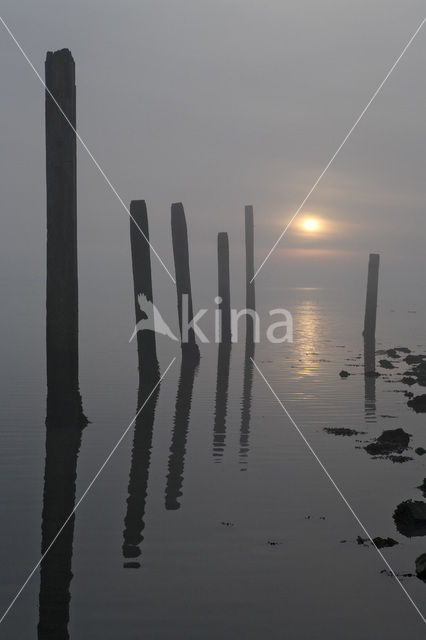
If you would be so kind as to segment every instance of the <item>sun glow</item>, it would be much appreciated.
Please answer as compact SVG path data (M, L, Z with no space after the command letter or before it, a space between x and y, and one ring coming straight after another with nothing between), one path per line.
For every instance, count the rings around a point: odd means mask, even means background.
M320 230L320 222L318 219L309 217L302 220L301 225L303 229L303 230L311 233L316 232Z

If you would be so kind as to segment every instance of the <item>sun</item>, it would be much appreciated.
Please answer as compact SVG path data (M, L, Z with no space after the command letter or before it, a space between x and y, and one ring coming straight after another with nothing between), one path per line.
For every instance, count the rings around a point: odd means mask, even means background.
M310 218L307 218L303 219L301 225L304 230L311 233L316 232L320 230L320 223L318 219L309 217Z

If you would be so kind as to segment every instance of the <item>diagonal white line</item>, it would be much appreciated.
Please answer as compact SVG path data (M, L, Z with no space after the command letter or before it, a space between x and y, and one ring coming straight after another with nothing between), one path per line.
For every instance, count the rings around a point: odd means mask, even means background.
M165 270L175 284L175 280L169 270L132 215L129 209L126 205L114 186L94 156L61 107L51 92L46 85L43 79L14 35L2 17L0 15L0 21L3 25L25 59L57 107L83 147L106 182L118 200L121 205L138 229Z
M164 378L176 359L175 356L169 364L129 424L124 431L91 481L83 493L51 542L18 591L0 618L0 624L1 624L19 597L34 574L58 538L63 530L78 508L108 463L140 413Z
M392 73L423 26L426 21L426 17L420 24L405 46L400 54L376 89L368 102L354 123L345 136L343 140L328 162L294 214L276 241L251 279L250 284L254 280L274 251L288 229L301 210L343 147L377 96Z
M252 363L281 407L288 418L314 457L337 492L353 516L368 538L387 567L410 602L424 623L426 624L426 620L418 607L399 579L387 560L379 548L375 544L372 537L346 498L309 442L288 411L252 357L251 359Z

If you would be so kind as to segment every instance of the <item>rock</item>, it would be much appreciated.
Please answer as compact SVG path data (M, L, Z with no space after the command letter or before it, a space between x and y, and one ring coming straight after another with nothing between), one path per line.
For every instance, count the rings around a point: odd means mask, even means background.
M405 572L407 573L400 573L396 574L398 578L401 582L403 578L408 577L413 577L416 575L409 572ZM380 571L380 573L386 575L391 578L394 578L394 573L386 569L384 569Z
M344 436L352 436L367 433L364 431L357 431L353 429L340 427L332 428L334 427L326 427L325 426L324 431L330 434Z
M422 447L418 447L415 449L415 453L420 456L423 456L426 452L426 450Z
M407 375L415 378L417 383L422 386L426 386L426 362L422 361L421 363L414 366L411 371L407 371L406 374Z
M418 396L414 396L412 399L407 402L407 405L411 408L417 413L424 412L426 412L426 394L423 394Z
M415 501L409 500L403 502L398 505L393 515L396 527L399 532L407 537L420 536L426 535L426 503L422 501Z
M398 428L393 430L385 430L377 439L378 442L383 443L391 443L397 446L403 447L404 449L408 446L411 434L406 433L402 428Z
M386 430L373 442L364 447L369 454L375 456L384 456L397 453L401 453L408 447L410 439L410 434L406 433L403 429L399 428L394 430Z
M396 358L400 358L401 356L397 353L396 349L388 349L386 352L386 354L390 357L395 359Z
M426 497L426 478L425 478L422 485L418 486L417 488L421 490L424 496Z
M394 463L404 463L413 460L413 458L408 456L396 455L388 455L390 456L386 456L386 458Z
M408 364L417 364L422 363L425 357L425 355L407 355L404 359L404 361Z
M410 385L410 386L416 383L416 379L414 377L410 376L404 376L401 381L403 384Z
M378 536L378 537L373 538L373 543L377 548L392 547L398 544L398 542L390 537L384 538ZM371 543L371 540L368 538L362 538L361 536L357 536L356 542L360 545L363 545Z
M372 540L377 548L394 547L392 546L399 545L397 541L389 537L386 538L376 537Z
M411 352L411 350L409 348L405 347L395 347L395 351L403 353L410 354Z
M388 360L384 359L379 361L379 365L384 368L389 369L393 369L396 367Z
M426 553L423 553L415 560L416 574L418 578L424 581L426 581Z
M345 370L341 370L339 374L340 377L343 378L348 378L346 377L350 376L350 373L349 372Z

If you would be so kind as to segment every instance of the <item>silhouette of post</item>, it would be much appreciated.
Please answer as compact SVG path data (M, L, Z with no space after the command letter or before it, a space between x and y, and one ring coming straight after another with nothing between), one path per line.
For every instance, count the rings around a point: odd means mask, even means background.
M181 366L176 401L172 439L169 456L167 477L165 493L165 504L166 510L176 510L180 508L179 498L182 497L184 476L185 457L194 382L197 364L193 357L182 356Z
M178 306L179 324L181 335L181 344L183 355L199 361L200 354L198 346L195 339L195 334L193 328L189 328L187 336L184 336L186 320L190 323L193 318L193 307L190 272L188 240L186 219L182 203L173 203L171 209L171 225L176 281Z
M60 387L65 381L76 389L78 385L78 284L77 261L77 213L76 190L76 137L72 128L46 90L45 103L47 211L47 301L46 305L47 317L46 327L47 343L47 369L50 391L55 383ZM76 102L75 69L73 57L67 48L58 51L46 53L45 74L46 85L75 129L76 123Z
M133 200L130 205L130 235L134 289L136 324L148 316L142 311L137 296L142 295L148 302L153 303L152 279L150 255L148 220L146 204L144 200ZM159 367L157 359L154 325L151 329L138 330L137 337L139 370L144 370L144 375L153 379L159 376Z
M62 392L48 390L46 426L46 449L44 483L42 522L42 540L41 551L43 555L47 552L41 563L40 574L39 613L38 636L39 640L69 640L68 630L70 597L70 585L72 578L72 559L75 515L71 517L52 546L48 549L74 508L77 472L77 460L80 448L83 428L87 424L87 420L83 414L80 393L71 388Z
M215 462L220 462L224 452L226 435L226 422L228 395L229 379L231 352L231 343L221 342L218 348L218 356L216 386L215 409L214 420L213 443L213 457Z
M149 374L145 380L144 371L140 372L138 396L138 410L134 428L134 435L128 489L127 507L125 519L125 528L123 532L123 555L126 560L124 564L124 568L137 568L141 566L138 559L142 554L140 546L144 539L143 532L145 528L145 514L152 446L155 412L160 389L159 384L152 393L152 382Z
M380 258L379 254L370 254L369 256L367 290L364 325L364 330L363 334L365 339L370 340L375 338L378 290L379 264Z
M221 312L221 336L220 341L224 343L231 343L231 319L230 296L230 281L229 258L229 245L227 233L222 232L218 234L217 242L218 240L218 295L221 300L219 304L219 308Z
M241 405L240 441L239 457L242 471L246 469L247 461L249 450L250 421L251 417L252 390L253 382L253 362L255 351L255 344L253 338L249 330L245 345L243 380L243 389Z
M374 348L365 344L364 349L364 400L365 416L366 422L376 422L376 383L375 360L375 355Z
M254 280L252 281L254 274L254 228L253 207L249 205L245 207L245 240L246 262L246 308L255 311L255 284ZM253 340L254 330L254 323L253 319L250 315L246 315L246 330L249 340Z

